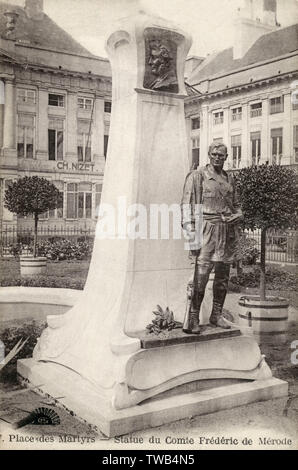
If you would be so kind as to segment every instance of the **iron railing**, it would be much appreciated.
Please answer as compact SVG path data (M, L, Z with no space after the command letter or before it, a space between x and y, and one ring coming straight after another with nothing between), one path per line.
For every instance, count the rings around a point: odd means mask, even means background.
M14 248L18 246L27 247L32 246L34 234L33 228L29 228L12 226L3 226L0 235L0 253L3 255L8 255L12 253ZM66 227L50 226L44 227L42 226L38 228L38 240L43 241L47 240L52 241L59 239L68 239L74 241L83 241L89 239L94 239L95 233L95 228L79 227Z
M294 263L294 264L298 262L298 232L293 230L281 231L283 230L271 230L273 229L267 231L266 236L266 260L268 261L280 263ZM260 253L261 249L261 230L257 230L253 231L245 231L249 239L254 241L254 245Z
M281 263L298 263L298 232L293 230L282 231L280 230L268 230L266 240L266 260ZM68 239L74 241L94 240L95 232L95 228L81 227L74 227L42 226L38 228L38 237L39 241L51 240L54 241L60 238ZM8 255L14 252L13 248L20 246L29 247L33 242L33 228L28 228L12 226L3 226L0 235L0 255ZM248 238L254 241L254 246L260 253L261 241L261 230L245 231Z

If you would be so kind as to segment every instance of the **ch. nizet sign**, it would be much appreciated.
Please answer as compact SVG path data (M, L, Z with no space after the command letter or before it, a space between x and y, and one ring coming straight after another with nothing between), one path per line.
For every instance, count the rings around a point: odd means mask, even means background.
M58 161L57 164L57 169L62 170L67 170L84 171L88 171L93 172L94 170L95 163L75 162L70 162Z

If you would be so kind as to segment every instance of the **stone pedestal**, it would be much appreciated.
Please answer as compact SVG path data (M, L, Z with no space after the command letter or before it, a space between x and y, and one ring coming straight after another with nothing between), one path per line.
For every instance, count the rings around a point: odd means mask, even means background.
M186 335L181 331L174 331L169 335L159 338L143 333L139 337L143 347L127 361L125 371L125 380L115 386L113 399L111 402L109 390L99 387L71 369L61 367L54 363L26 359L18 361L18 374L27 381L39 388L37 391L59 398L60 405L87 422L96 426L106 435L110 437L164 424L181 419L231 408L258 401L286 396L288 392L288 383L272 377L271 372L254 339L241 335L239 329L223 330L219 328L203 327L202 335Z
M141 13L122 21L117 30L111 34L107 42L107 48L113 72L113 101L109 145L96 238L86 286L81 299L75 307L62 316L48 317L48 327L42 334L34 351L33 360L19 361L18 370L20 375L36 385L43 384L42 391L50 395L64 397L60 402L79 416L98 425L105 434L113 435L160 424L160 420L155 418L163 406L162 421L168 422L195 412L195 403L201 403L197 413L213 411L214 404L204 408L205 399L199 393L190 407L185 407L181 398L172 399L171 405L163 398L151 417L148 407L143 402L174 390L187 393L187 384L205 381L223 380L234 381L261 380L270 397L272 384L266 388L265 382L270 379L271 373L254 339L241 336L239 330L221 333L215 329L192 339L186 335L183 341L176 337L162 347L156 344L148 349L144 344L144 330L153 317L152 312L158 304L173 311L176 320L183 320L186 297L186 286L192 270L180 231L179 206L184 180L189 168L184 113L184 64L191 42L187 35L174 26L160 19ZM176 215L167 226L167 211ZM157 217L163 211L162 223ZM172 410L166 419L166 409ZM229 407L232 402L229 390Z

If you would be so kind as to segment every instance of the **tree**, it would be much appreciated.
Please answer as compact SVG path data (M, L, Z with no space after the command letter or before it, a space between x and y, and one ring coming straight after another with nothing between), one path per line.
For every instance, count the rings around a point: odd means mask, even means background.
M297 183L296 176L293 170L282 166L272 165L263 165L248 167L240 170L236 177L236 184L238 189L244 217L243 227L250 230L261 229L261 253L260 294L260 300L266 300L266 286L265 279L266 265L265 261L266 257L266 233L269 228L287 229L296 227L297 190Z
M8 210L20 216L24 216L32 214L34 218L34 237L33 256L36 257L37 253L37 232L39 215L49 210L52 210L61 207L62 203L62 196L56 186L44 178L36 176L30 177L26 176L12 183L5 192L4 205Z

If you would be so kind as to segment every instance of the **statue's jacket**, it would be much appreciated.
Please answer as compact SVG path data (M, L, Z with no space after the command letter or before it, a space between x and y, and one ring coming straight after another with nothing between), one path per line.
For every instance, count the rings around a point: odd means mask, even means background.
M238 224L229 224L225 222L225 218L242 211L241 210L239 200L234 179L232 175L222 170L221 174L216 173L212 166L210 164L191 171L186 177L181 204L181 211L182 227L187 228L197 232L199 227L202 231L201 250L200 257L204 256L211 261L216 261L231 262L234 260L237 242L239 238L239 228Z

